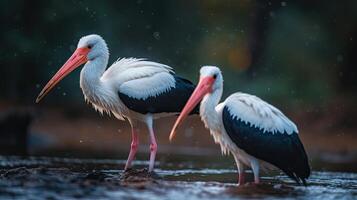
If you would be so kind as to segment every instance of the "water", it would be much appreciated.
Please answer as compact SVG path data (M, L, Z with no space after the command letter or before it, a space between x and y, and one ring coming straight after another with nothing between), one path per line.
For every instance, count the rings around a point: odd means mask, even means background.
M97 159L80 159L33 157L28 158L10 157L0 157L0 199L75 199L79 198L88 199L144 199L148 200L173 199L177 200L202 199L212 200L219 199L258 199L262 198L269 199L357 199L357 174L353 173L313 171L308 181L309 187L299 186L283 175L262 176L263 184L259 186L249 185L237 188L236 181L237 176L236 170L219 164L205 163L199 161L161 162L155 170L160 179L142 184L130 185L123 185L119 180L120 175L125 161L121 160ZM142 161L137 161L135 167L140 168L146 166L148 162ZM247 171L249 180L251 172Z

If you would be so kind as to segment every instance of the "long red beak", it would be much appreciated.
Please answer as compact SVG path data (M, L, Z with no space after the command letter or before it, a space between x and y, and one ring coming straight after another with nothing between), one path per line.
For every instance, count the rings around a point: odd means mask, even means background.
M177 129L179 126L200 101L201 101L206 94L211 92L212 90L212 86L215 80L213 77L203 77L205 78L201 78L197 86L186 104L175 123L171 131L169 138L171 142L172 140L176 134Z
M41 91L36 100L36 103L38 103L51 89L67 75L75 69L81 65L87 62L87 55L90 49L88 48L78 48L66 62L50 80Z

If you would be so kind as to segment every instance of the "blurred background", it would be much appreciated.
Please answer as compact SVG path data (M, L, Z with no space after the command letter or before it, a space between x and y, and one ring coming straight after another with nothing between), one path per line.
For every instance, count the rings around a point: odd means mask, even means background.
M314 169L324 169L357 171L357 110L356 103L357 73L356 65L357 41L357 1L346 1L342 4L335 1L259 1L255 0L227 1L212 0L200 1L146 1L142 0L114 1L100 1L2 0L0 4L0 20L2 27L0 34L0 75L0 154L7 154L126 159L130 144L130 130L128 124L107 116L102 116L85 103L79 84L79 69L67 77L39 104L35 104L35 98L45 84L74 51L78 41L84 35L95 33L101 35L107 42L110 52L110 63L122 57L144 58L170 65L177 73L197 83L199 68L203 65L215 65L221 68L225 79L224 98L238 90L256 95L278 107L297 123L301 137L310 157ZM219 147L204 128L198 117L193 117L185 123L176 141L169 143L168 135L175 118L160 119L156 124L159 147L159 161L206 156L208 160L235 163L231 157L221 157ZM147 160L149 151L147 130L142 126L140 158Z

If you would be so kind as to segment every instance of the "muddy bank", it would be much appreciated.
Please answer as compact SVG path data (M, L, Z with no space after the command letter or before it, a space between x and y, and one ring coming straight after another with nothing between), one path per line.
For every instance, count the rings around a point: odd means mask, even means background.
M31 127L30 142L29 151L31 155L63 156L70 157L82 157L111 158L126 159L130 148L131 137L130 128L127 122L120 121L106 116L102 117L97 116L96 113L92 113L91 117L77 117L73 119L60 112L54 111L47 111L43 115L35 120ZM326 170L356 172L357 156L357 136L354 132L354 129L328 130L324 129L319 128L314 124L301 123L300 136L305 146L314 170ZM170 143L168 139L168 135L173 124L175 118L167 118L159 120L155 123L155 127L158 144L158 161L172 160L171 156L195 159L198 157L210 157L212 162L230 162L234 159L230 157L222 157L219 145L214 144L213 139L203 125L199 118L192 116L183 126L175 141ZM148 135L146 127L140 124L140 129L139 136L140 140L139 153L139 159L146 160L149 152ZM302 116L297 119L304 119L304 116Z

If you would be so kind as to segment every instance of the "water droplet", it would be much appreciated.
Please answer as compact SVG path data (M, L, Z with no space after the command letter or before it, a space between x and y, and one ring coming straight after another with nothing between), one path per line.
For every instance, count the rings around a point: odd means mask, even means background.
M154 32L153 35L154 38L158 40L160 40L160 33L158 32Z
M270 17L274 18L275 16L275 12L271 11L272 12L269 12Z

